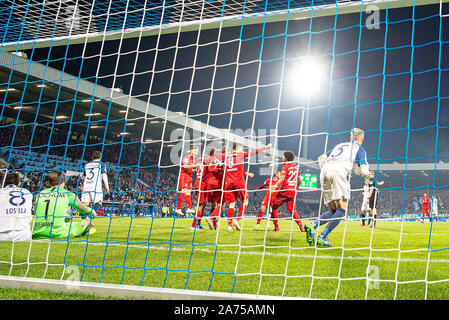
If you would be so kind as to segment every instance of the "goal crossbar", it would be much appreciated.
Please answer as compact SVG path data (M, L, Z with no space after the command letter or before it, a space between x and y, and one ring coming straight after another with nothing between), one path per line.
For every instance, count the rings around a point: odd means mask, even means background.
M177 22L139 28L132 28L121 30L117 30L102 32L93 32L89 33L21 41L2 43L2 51L15 51L26 50L34 48L40 48L89 43L103 41L117 40L131 38L153 36L161 34L168 34L173 33L222 28L256 24L278 22L288 20L297 20L337 15L351 14L359 12L364 8L371 6L376 6L379 10L400 8L426 5L447 3L449 0L366 0L354 2L343 2L336 4L328 4L282 10L234 15L205 19L198 21Z

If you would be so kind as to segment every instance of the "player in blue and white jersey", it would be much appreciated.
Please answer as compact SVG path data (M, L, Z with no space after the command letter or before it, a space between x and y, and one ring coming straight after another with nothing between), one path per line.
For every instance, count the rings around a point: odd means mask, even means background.
M101 208L103 200L103 184L104 184L106 192L109 192L109 184L107 175L106 164L100 161L101 159L101 154L99 151L95 151L92 157L92 161L86 164L84 172L85 176L83 187L83 191L81 195L81 201L85 206L89 207L92 202L92 207L97 213Z
M324 202L328 206L330 210L320 216L320 218L306 225L306 240L310 246L315 244L315 230L321 225L328 223L328 224L317 239L317 244L321 246L328 247L333 246L328 239L328 235L335 229L346 214L347 206L350 196L350 184L349 180L351 171L368 180L370 172L366 152L362 147L364 140L364 131L355 127L351 132L350 142L341 143L336 146L325 154L321 155L318 160L321 169L320 176L320 180Z
M436 224L438 221L438 198L435 196L433 196L431 202L431 207L433 220Z
M31 230L30 226L32 219L32 207L33 197L29 190L21 187L22 183L22 177L20 173L16 172L7 172L5 179L5 187L0 190L0 241L26 241L31 240Z

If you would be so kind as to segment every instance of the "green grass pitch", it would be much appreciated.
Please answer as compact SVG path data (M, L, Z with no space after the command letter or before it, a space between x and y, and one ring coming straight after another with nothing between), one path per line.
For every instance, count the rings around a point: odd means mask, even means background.
M342 222L328 237L337 248L318 248L306 246L305 236L291 220L280 221L281 232L272 232L272 226L262 222L262 228L255 229L255 219L244 220L242 232L226 232L227 220L222 218L220 231L210 231L204 221L205 230L190 231L191 219L170 219L99 217L94 220L97 232L86 241L86 237L55 242L39 241L16 243L0 242L0 274L5 275L52 279L66 279L74 274L66 271L63 276L64 265L76 266L82 281L223 292L329 299L449 299L449 250L429 252L428 244L432 250L449 247L449 223L432 224L432 235L429 239L431 223L379 221L376 230L359 226L359 222L351 221ZM381 281L367 283L367 270L370 265L368 275Z

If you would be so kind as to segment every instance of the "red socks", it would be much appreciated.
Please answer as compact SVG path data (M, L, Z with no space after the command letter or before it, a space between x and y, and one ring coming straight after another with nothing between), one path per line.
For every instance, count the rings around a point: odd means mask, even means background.
M302 227L302 223L300 217L296 211L293 211L293 218L300 228Z
M234 213L234 208L228 208L228 225L231 226L232 224Z
M243 215L246 210L246 205L242 204L239 209L238 215L236 219L238 222L240 219Z
M184 193L180 193L178 197L178 201L177 203L176 210L180 209L182 204L184 200L185 195Z
M185 195L185 199L187 206L188 209L191 209L191 195Z
M278 215L278 209L274 209L272 212L271 216L275 227L275 229L279 229L278 220L279 216Z
M263 215L264 211L262 210L260 210L258 214L257 224L260 224L261 223L261 219Z

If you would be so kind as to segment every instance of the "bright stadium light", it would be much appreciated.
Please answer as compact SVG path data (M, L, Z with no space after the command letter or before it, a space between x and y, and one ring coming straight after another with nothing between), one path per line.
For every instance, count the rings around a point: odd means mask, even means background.
M322 71L322 67L319 61L312 59L308 59L299 62L289 70L288 80L293 90L302 96L310 96L319 92L321 87L323 78Z

